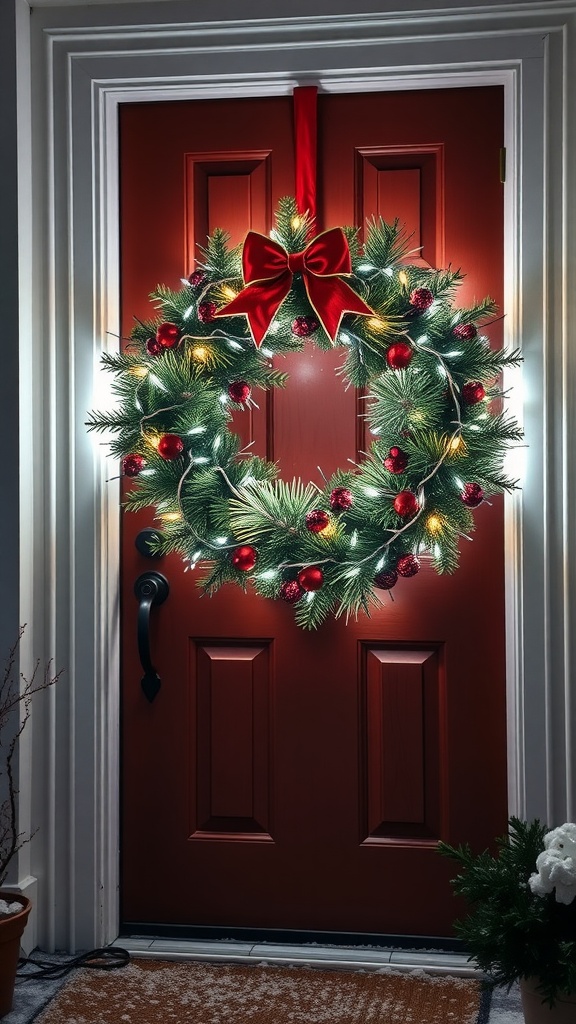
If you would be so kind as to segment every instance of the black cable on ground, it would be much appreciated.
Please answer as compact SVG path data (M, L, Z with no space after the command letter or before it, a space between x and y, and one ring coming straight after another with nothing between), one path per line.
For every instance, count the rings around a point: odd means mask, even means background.
M92 950L69 959L61 963L55 963L29 958L20 958L18 966L31 965L37 969L31 973L18 971L16 976L18 981L26 981L38 979L58 979L63 977L73 970L79 968L110 970L121 968L127 965L131 959L128 950L118 947L105 947Z

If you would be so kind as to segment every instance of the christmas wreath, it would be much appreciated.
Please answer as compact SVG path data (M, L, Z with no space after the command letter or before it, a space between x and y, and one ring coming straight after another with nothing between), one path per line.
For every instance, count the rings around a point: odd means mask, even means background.
M501 369L519 361L518 351L492 350L481 327L496 311L490 298L468 308L455 308L454 295L462 276L458 270L432 270L409 264L410 242L401 226L373 219L360 248L357 229L332 229L311 240L311 219L299 214L294 199L282 199L270 238L250 232L243 246L230 249L226 233L218 229L208 240L197 267L178 292L160 285L151 297L159 315L147 322L136 322L125 352L103 355L103 367L114 374L115 410L90 413L88 429L115 433L109 449L135 484L124 504L131 511L153 506L161 525L155 544L156 553L180 552L190 569L202 563L201 587L212 595L223 583L252 584L258 594L293 605L297 624L313 629L326 617L368 612L400 579L415 576L424 555L440 574L457 568L459 538L473 530L473 510L489 496L517 486L502 470L505 452L522 437L517 423L499 409ZM229 426L232 411L249 407L254 390L285 386L286 376L277 367L277 356L302 348L307 338L322 348L343 347L342 377L351 385L366 389L366 417L373 442L360 464L339 470L323 486L279 479L277 466L245 451Z

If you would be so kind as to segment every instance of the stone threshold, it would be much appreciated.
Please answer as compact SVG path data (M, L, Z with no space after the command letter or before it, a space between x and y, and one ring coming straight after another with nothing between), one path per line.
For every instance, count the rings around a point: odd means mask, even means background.
M478 975L478 971L468 960L465 954L430 950L411 950L396 948L341 947L310 944L301 945L241 942L236 940L202 941L131 936L123 936L111 944L128 950L133 958L139 958L219 963L262 964L285 966L296 965L328 969L378 971L388 968L401 971L421 970L431 974L473 977Z

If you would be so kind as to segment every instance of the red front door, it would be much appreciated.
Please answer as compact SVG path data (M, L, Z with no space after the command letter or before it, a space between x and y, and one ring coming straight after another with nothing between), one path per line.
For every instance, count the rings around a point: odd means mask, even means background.
M448 881L452 868L435 853L437 838L483 847L506 826L503 539L501 502L479 509L474 543L463 542L461 568L453 577L438 577L429 569L395 589L394 602L359 622L329 622L313 633L298 630L289 607L225 587L213 599L199 597L193 576L175 556L155 563L136 553L134 535L151 521L151 513L125 516L123 569L122 834L122 919L132 930L145 923L237 928L449 935L455 910ZM498 88L319 97L319 211L324 227L363 222L373 214L405 220L428 264L461 266L469 274L461 291L462 305L488 294L502 301L502 200L497 161L502 140L502 91ZM278 198L294 192L291 98L126 106L121 117L123 332L129 334L132 316L149 317L148 294L159 281L174 287L192 269L194 245L216 227L226 227L238 243L249 227L268 232ZM258 452L278 460L283 478L316 479L357 456L365 444L358 414L361 404L334 373L343 356L310 348L282 362L292 376L287 391L256 398L261 409L245 415L240 428ZM152 649L163 687L152 704L142 695L137 655L134 579L149 567L170 579L170 597L153 612Z

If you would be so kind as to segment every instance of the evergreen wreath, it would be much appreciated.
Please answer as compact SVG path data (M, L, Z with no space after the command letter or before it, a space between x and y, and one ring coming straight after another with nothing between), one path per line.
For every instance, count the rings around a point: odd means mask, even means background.
M210 594L229 581L246 588L249 579L258 594L293 604L297 624L315 629L328 616L355 615L381 603L379 594L418 572L423 555L440 574L457 569L459 538L473 531L473 509L491 495L512 490L517 484L502 472L506 450L521 439L521 430L513 418L493 407L501 397L500 370L521 361L518 351L493 350L479 326L495 315L496 307L489 297L469 308L455 308L453 300L462 276L459 270L432 270L409 264L410 241L401 225L372 219L361 249L356 228L342 228L348 246L351 273L347 281L365 313L340 313L332 337L345 353L341 374L349 386L366 389L365 415L373 441L360 464L338 470L324 485L279 479L277 466L240 449L240 440L229 428L232 410L247 409L254 389L283 387L288 376L272 365L272 357L302 349L307 338L325 350L333 345L324 321L311 304L297 257L290 287L266 330L262 348L255 344L246 318L226 312L240 292L253 296L259 284L242 289L242 246L230 249L226 232L217 229L201 251L201 261L179 292L160 285L151 296L159 316L146 322L136 321L125 353L103 355L103 367L114 374L113 390L119 401L114 411L91 412L87 427L95 431L113 431L110 453L121 460L123 474L136 480L124 504L131 511L153 506L161 525L154 553L180 552L188 568L204 565L199 585ZM311 219L299 215L293 198L281 199L271 237L290 254L302 254L311 236Z

